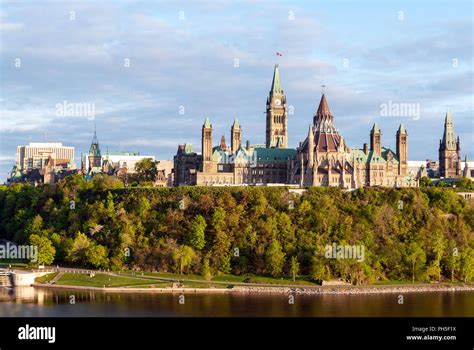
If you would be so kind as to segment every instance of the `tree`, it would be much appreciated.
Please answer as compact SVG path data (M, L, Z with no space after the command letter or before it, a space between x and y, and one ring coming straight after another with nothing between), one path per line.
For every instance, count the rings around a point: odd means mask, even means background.
M136 174L137 177L139 182L144 181L150 181L154 182L156 178L157 174L157 170L156 163L150 158L144 158L135 164L135 168Z
M185 245L180 245L173 253L173 260L175 264L176 269L179 269L179 273L182 274L185 269L191 264L195 256L195 254L194 250L190 247Z
M267 269L273 277L277 277L281 274L285 261L285 254L282 250L281 246L277 239L273 239L267 249L266 256Z
M462 251L461 256L460 270L464 283L470 282L474 277L474 251L471 247L467 247Z
M207 226L206 222L203 216L199 215L197 215L192 222L191 227L191 233L190 242L193 247L198 250L202 250L204 247L206 243L205 238L205 230Z
M206 256L203 263L202 270L202 275L205 279L205 280L209 281L212 279L212 275L209 262L209 258L210 257Z
M224 230L226 225L225 219L226 217L226 213L224 209L220 207L217 207L214 212L211 221L213 229L217 232L218 231Z
M85 256L86 258L88 263L96 268L105 267L108 265L107 253L107 249L103 246L98 244L91 244L87 250L86 249Z
M220 271L226 273L230 273L230 253L231 241L229 236L226 232L222 231L217 231L212 249L212 256L213 266Z
M426 260L426 256L425 252L418 243L413 241L409 244L408 249L407 260L411 263L412 271L412 283L415 283L415 269L418 268L424 264Z
M436 271L437 272L438 282L441 282L441 269L440 264L443 253L446 247L447 241L444 237L442 233L440 231L436 231L434 235L432 246L433 252L435 255L435 259L432 266L432 270L430 271Z
M296 256L292 256L291 258L290 265L290 269L292 276L293 281L297 280L296 279L296 277L299 272L300 266Z
M43 226L43 221L42 216L37 214L34 218L30 220L30 222L26 225L26 229L25 229L27 236L34 234L39 235Z
M451 274L451 282L454 282L455 276L456 271L458 271L460 267L460 255L458 251L457 247L455 247L455 242L451 242L451 251L448 255L446 260L447 266L450 270Z
M32 261L33 263L41 265L44 264L48 265L54 262L55 255L56 251L52 243L48 238L44 236L40 236L36 234L32 234L29 238L30 244L37 248L37 254L36 261Z
M84 233L78 232L75 239L74 238L73 244L68 254L67 259L71 262L78 262L84 265L87 263L87 258L86 253L89 248L91 244L90 240Z
M278 215L277 218L278 231L279 237L282 242L284 251L287 253L291 253L294 249L295 243L295 238L294 231L290 217L284 212Z
M311 262L311 278L315 281L319 281L323 280L327 278L327 272L326 267L323 261L315 255L312 259Z
M421 177L419 183L421 188L422 187L426 187L430 186L431 182L431 181L428 177L424 176L425 177Z

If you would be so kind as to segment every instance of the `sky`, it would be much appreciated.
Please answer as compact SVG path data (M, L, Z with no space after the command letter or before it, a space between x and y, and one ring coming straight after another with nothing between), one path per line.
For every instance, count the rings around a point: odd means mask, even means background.
M383 146L395 148L395 132L402 122L409 132L409 160L437 159L446 111L451 109L456 134L460 136L462 157L474 158L474 88L473 2L468 0L370 1L328 0L306 1L150 1L103 0L89 1L0 1L0 182L4 182L15 161L16 146L33 142L58 142L75 147L77 166L82 152L88 152L95 126L102 151L135 151L161 159L172 159L180 143L192 143L195 151L201 152L201 128L205 118L209 116L214 128L214 144L219 143L221 134L230 144L230 128L234 118L238 118L243 130L243 139L256 143L265 143L265 109L274 67L278 62L283 88L292 112L288 117L289 147L295 148L305 138L320 99L323 87L336 125L348 146L360 148L368 141L371 126L377 121L382 131ZM77 111L73 115L61 114L57 106L66 103L76 106L87 104L95 109L94 117ZM412 106L413 110L401 115L396 111L399 106Z

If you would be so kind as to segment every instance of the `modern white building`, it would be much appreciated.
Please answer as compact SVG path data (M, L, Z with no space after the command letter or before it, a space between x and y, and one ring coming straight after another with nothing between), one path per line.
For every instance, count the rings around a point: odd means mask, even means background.
M74 157L74 147L64 146L60 143L45 143L30 142L29 145L21 146L17 146L16 157L16 168L23 173L34 169L38 169L42 168L48 159L52 159L55 164L63 164L68 168L73 169L75 168Z
M420 170L421 167L427 168L427 161L425 160L421 161L415 160L416 161L410 160L408 160L407 163L407 168L408 174L409 174L416 177L419 174Z
M148 158L155 162L155 156L149 155L142 155L138 152L114 152L112 153L107 153L102 156L102 163L106 162L110 164L112 167L120 169L121 168L126 168L128 173L135 173L135 164L144 159Z

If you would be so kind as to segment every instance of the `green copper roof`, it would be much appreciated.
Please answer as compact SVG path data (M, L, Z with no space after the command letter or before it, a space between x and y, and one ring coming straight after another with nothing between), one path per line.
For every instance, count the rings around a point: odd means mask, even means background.
M92 143L90 147L89 154L90 156L94 156L99 157L101 156L100 148L98 143Z
M192 144L188 143L187 142L184 146L184 152L188 154L191 153L193 153L193 148Z
M283 90L281 82L278 68L278 64L275 64L273 79L272 83L271 94L283 94Z
M94 132L94 134L91 145L89 151L89 155L99 157L101 156L101 153L98 140L95 129Z
M398 160L395 152L388 148L382 147L380 156L376 154L372 151L368 151L366 155L362 149L352 149L350 155L350 160L354 160L363 163L386 163L387 159L389 153L392 153L393 160L398 164Z
M235 118L233 123L232 127L236 129L236 128L240 128L239 122L237 118Z
M391 153L394 160L398 163L398 159L396 153L397 152L395 152L389 148L382 147L381 151L383 159L386 161L389 153Z
M398 130L400 134L407 134L407 132L405 126L402 124L400 124L399 129L400 130Z
M206 117L204 124L204 127L207 128L212 128L212 126L210 122L209 118Z
M296 159L296 153L297 153L295 149L285 148L257 148L253 151L256 152L257 157L257 161L266 162L287 162L288 158L292 159Z

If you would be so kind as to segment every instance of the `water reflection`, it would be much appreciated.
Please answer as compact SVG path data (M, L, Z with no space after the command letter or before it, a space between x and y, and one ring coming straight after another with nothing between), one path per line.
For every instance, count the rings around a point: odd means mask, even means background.
M398 294L364 295L343 295L295 296L294 304L289 303L288 295L232 294L185 294L185 304L179 304L179 294L125 294L85 291L54 290L29 287L23 287L15 289L0 288L0 316L6 317L13 316L35 317L40 316L99 316L122 317L147 316L284 316L292 317L305 316L327 317L356 316L429 316L433 317L448 316L474 317L474 292L412 293L404 294L404 304L398 304ZM71 303L72 295L75 303Z

